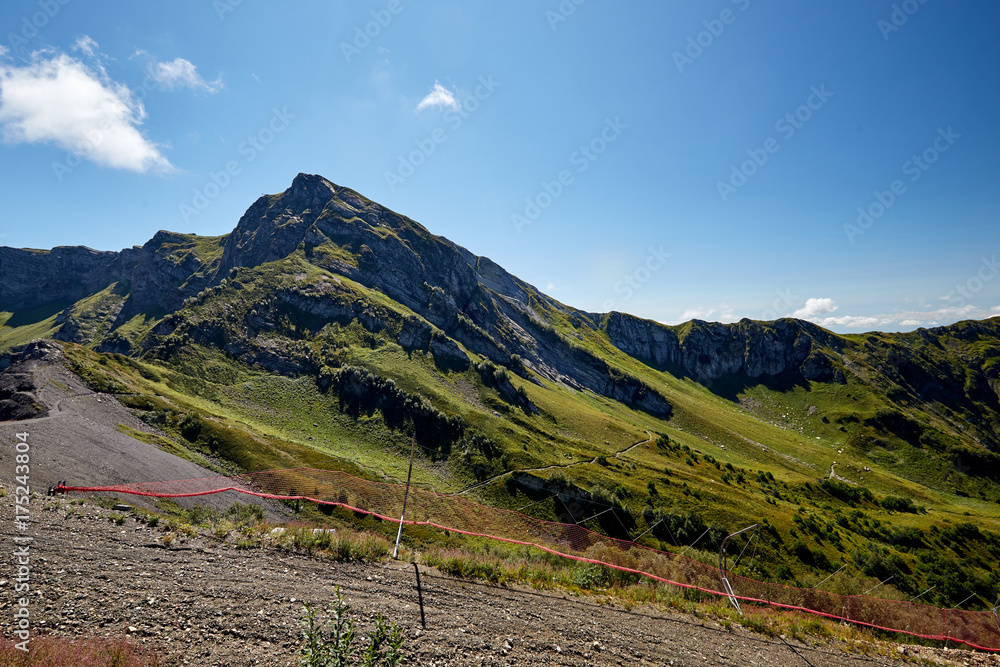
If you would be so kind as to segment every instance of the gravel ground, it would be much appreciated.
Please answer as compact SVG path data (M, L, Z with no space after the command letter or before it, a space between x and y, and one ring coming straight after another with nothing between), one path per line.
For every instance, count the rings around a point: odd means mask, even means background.
M75 506L68 497L32 499L32 529L20 535L31 535L31 611L34 630L64 635L127 635L135 642L159 649L170 665L293 665L301 642L299 622L303 600L324 605L340 585L364 633L379 612L403 628L408 665L595 665L884 665L919 659L940 664L1000 664L995 657L965 651L836 642L808 646L797 640L759 635L655 607L622 608L556 592L482 585L441 576L434 570L420 565L418 591L416 567L410 562L341 563L273 548L243 550L205 534L164 546L159 531L149 529L130 516L120 525L111 520L118 513L91 503ZM3 497L0 516L8 545L12 538L12 493ZM4 635L9 637L14 595L6 594L0 604ZM7 556L0 572L0 588L10 592L12 557Z

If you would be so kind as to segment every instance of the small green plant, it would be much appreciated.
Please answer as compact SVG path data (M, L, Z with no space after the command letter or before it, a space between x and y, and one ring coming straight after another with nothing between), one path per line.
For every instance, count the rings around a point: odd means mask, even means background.
M245 504L237 502L228 509L224 514L225 517L230 518L238 527L251 526L255 526L261 523L265 520L265 513L262 507L255 505Z
M213 535L216 539L223 540L227 537L229 533L234 527L232 522L226 519L225 520L221 520L215 523L212 528Z
M207 525L212 522L217 518L212 510L203 506L198 505L184 510L184 517L187 523L194 525Z
M356 645L357 633L356 623L349 615L350 608L338 586L334 593L335 598L328 608L328 618L323 624L318 617L316 609L308 603L304 603L305 611L302 619L304 644L298 663L299 667L397 667L403 659L402 647L404 640L402 633L395 623L389 623L382 615L378 615L367 645L363 647Z

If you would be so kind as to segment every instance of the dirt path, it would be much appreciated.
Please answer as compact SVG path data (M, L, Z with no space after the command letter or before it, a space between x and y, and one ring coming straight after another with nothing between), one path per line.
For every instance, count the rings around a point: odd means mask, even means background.
M293 665L300 642L301 600L322 604L331 599L335 584L342 588L365 633L376 613L383 613L405 630L407 665L434 666L499 665L631 666L692 665L774 665L833 666L900 664L897 658L919 656L937 661L946 654L928 649L907 648L908 656L898 654L894 645L875 646L833 643L810 647L795 639L771 638L649 606L629 610L555 592L488 586L446 578L421 565L419 593L414 564L394 561L381 564L334 563L309 556L270 549L239 550L206 535L164 548L159 535L129 518L120 526L110 520L114 513L89 503L84 507L69 504L70 499L41 497L32 501L31 608L33 627L64 635L125 634L140 644L158 647L167 657L167 665ZM12 512L9 492L0 509L7 544L11 543ZM994 658L951 650L947 655L975 661L942 664L999 664ZM3 597L4 634L9 637L11 597ZM0 587L9 591L9 555L0 574Z

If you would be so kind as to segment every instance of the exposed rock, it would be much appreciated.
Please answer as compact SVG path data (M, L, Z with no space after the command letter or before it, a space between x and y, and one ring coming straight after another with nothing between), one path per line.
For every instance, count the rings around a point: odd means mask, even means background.
M432 337L429 348L434 357L436 364L441 367L462 371L467 370L470 365L470 361L466 353L462 351L454 340L442 335Z
M829 332L807 322L785 318L769 324L746 319L731 325L693 320L682 339L678 334L679 327L671 327L625 314L614 312L607 317L604 327L612 344L628 354L661 367L672 366L702 382L732 375L744 374L750 378L779 375L791 371L811 380L827 381L835 375L832 360L823 353L813 353L813 342L823 346L840 347L844 344Z
M0 356L0 422L34 418L47 416L48 412L38 397L38 389L35 385L31 370L36 363L43 363L47 359L62 359L62 353L60 349L48 341L39 340L31 343L11 353Z
M416 349L427 349L430 343L432 328L427 322L421 319L413 318L407 318L404 322L400 332L397 338L398 343L403 349L408 351Z
M0 267L3 273L3 279L0 283L0 302L4 309L15 312L34 309L51 303L68 305L103 289L113 282L114 265L120 253L103 252L84 247L59 247L49 250L16 249L0 246Z

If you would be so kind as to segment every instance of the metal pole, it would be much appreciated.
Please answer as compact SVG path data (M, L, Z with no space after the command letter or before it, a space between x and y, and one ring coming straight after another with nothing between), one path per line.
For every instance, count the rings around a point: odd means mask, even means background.
M720 545L719 554L719 570L721 579L728 598L742 617L742 610L737 599L726 574L724 560L726 552L725 548L730 539L745 532L756 528L758 524L754 524L729 535L723 539Z
M866 595L876 588L877 588L882 585L893 579L895 575L893 575L886 579L887 580L882 581L864 592L862 595Z
M411 448L406 487L405 489L403 506L393 554L393 558L397 559L402 530L405 516L411 479L415 445L415 433L411 440Z
M660 519L662 520L656 522L645 531L631 541L636 541L652 530L658 525L663 522L664 519Z
M994 622L999 632L1000 630L1000 617L998 617L998 609L1000 609L1000 597L998 597L996 604L993 608L992 611Z
M954 608L955 609L960 609L968 600L977 595L975 592L971 594L961 602L957 604Z
M829 575L821 581L813 586L812 589L816 589L817 588L828 580L847 567L847 564L845 564L835 572Z
M918 595L912 598L907 602L911 602L921 597L927 593L935 589L936 587L937 586L933 586ZM966 600L968 599L967 597Z
M723 556L725 553L725 546L730 539L742 533L756 528L758 524L754 524L727 536L720 545L719 560L719 566L720 570L723 570Z

